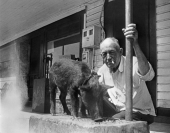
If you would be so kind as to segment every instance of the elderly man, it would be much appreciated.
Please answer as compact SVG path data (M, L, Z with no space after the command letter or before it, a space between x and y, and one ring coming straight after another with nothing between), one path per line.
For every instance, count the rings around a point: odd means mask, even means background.
M126 62L126 57L122 55L124 49L120 48L120 47L117 39L113 37L110 37L101 42L100 46L101 52L102 57L104 62L103 66L98 70L98 74L101 75L99 82L100 82L107 85L114 86L113 88L108 89L107 93L104 97L104 115L107 116L112 116L112 118L123 119L125 118L125 109L126 111L125 104L126 89L125 86L125 75L126 67L125 60ZM155 74L151 65L147 60L145 56L141 50L139 45L138 42L138 33L136 29L136 25L134 24L129 24L127 28L122 30L124 34L127 39L133 39L133 48L135 52L136 57L133 57L133 110L132 117L134 120L147 121L148 123L149 124L153 122L153 116L155 116L155 111L152 100L145 82L148 81L152 80Z

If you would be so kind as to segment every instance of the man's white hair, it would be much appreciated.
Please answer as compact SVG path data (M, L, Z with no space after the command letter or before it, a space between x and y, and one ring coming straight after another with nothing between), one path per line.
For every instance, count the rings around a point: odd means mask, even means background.
M100 43L100 49L102 49L102 47L103 43L110 42L112 43L110 44L116 45L119 50L120 48L120 46L118 40L114 37L109 37L105 39Z

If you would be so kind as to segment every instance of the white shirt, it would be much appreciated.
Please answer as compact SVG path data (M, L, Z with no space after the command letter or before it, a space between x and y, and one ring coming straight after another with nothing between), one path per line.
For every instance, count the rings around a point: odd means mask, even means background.
M147 87L145 81L149 81L152 80L155 75L154 71L150 63L149 64L150 68L147 74L143 76L138 72L138 67L137 58L135 57L133 57L133 111L138 111L144 114L149 114L155 116L155 111L151 97ZM121 59L121 61L118 70L114 73L112 72L111 74L109 68L108 68L105 63L98 71L98 74L102 76L99 78L99 82L107 85L114 86L113 88L108 89L108 93L110 97L110 99L109 100L117 106L118 110L125 110L125 97L126 93L125 84L125 63L126 57L122 56Z

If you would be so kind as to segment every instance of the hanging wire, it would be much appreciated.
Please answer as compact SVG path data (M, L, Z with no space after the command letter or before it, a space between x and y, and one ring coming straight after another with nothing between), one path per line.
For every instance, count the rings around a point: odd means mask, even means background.
M105 0L103 2L103 4L102 9L100 14L100 18L99 21L100 19L100 24L102 28L103 32L104 30L105 37L106 35L106 34L104 26L102 24L102 14L104 11Z

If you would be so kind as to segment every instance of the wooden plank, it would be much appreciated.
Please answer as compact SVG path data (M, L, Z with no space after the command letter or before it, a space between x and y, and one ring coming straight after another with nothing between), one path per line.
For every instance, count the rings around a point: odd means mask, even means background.
M170 3L170 0L156 0L156 4L157 6Z
M164 91L165 92L166 91L170 92L170 84L158 84L157 87L157 91Z
M170 43L166 45L158 45L157 50L159 52L164 52L168 51L166 52L170 51Z
M94 8L91 10L87 11L87 16L93 15L94 14L98 12L101 12L102 11L102 7L104 6L100 5L102 6L99 6L95 8Z
M92 4L96 2L98 2L98 0L86 0L88 1L87 4Z
M157 76L157 83L160 84L169 84L170 82L170 77L168 76Z
M158 60L161 59L170 59L170 53L166 52L168 53L164 52L159 53L157 54L157 58Z
M95 25L99 25L100 27L100 23L99 19L98 19L91 21L86 24L87 28L88 27ZM103 26L103 22L102 20L102 24Z
M100 17L93 18L93 16L91 20L86 22L88 24L89 23L93 23L95 21L99 21L96 23L100 22ZM101 17L101 21L103 22L104 18L105 17Z
M170 67L170 60L160 60L162 61L158 60L157 65L158 69L159 67L163 68Z
M170 92L158 92L157 94L157 98L160 99L170 100Z
M161 29L156 31L156 36L158 37L168 35L170 35L170 28L166 28L168 29ZM170 14L170 13L169 12L169 14Z
M157 107L168 108L170 108L170 100L158 100L157 103Z
M169 28L170 26L170 20L166 20L166 21L157 22L156 27L158 29L162 29Z
M165 12L169 12L170 10L170 4L166 4L168 5L164 5L156 8L156 13L159 14Z
M160 75L165 76L170 75L170 68L158 68L157 71L157 75L162 76Z
M169 12L165 12L167 13L159 14L156 16L156 20L159 21L170 19L170 13Z
M159 52L170 51L170 42L169 45L158 45L157 50Z
M161 37L157 38L157 44L165 44L170 43L170 37L168 36L164 37Z
M90 3L87 7L87 11L92 10L94 8L98 7L99 6L103 6L104 2L103 4L103 0L99 0L93 3Z
M102 15L101 14L101 12L98 12L90 16L87 16L87 22L100 18L100 15L102 18L101 17L102 21L104 19L103 16L103 12Z

